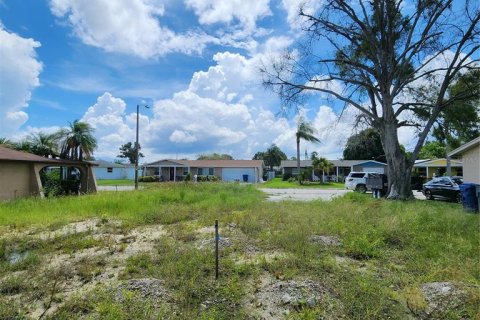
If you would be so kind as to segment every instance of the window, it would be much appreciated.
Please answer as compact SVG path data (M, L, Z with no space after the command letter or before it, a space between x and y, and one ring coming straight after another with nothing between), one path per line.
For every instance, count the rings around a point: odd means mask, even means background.
M366 173L354 173L349 175L351 176L349 177L354 178L364 178L365 174Z
M214 168L198 168L198 175L214 175Z
M112 173L113 172L113 168L111 167L107 167L107 171L108 173Z

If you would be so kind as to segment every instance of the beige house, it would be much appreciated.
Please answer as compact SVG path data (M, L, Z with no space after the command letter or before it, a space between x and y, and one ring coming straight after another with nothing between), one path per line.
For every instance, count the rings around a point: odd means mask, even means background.
M92 169L92 164L81 161L72 161L46 158L29 153L13 150L0 145L0 200L6 200L30 196L43 196L41 179L40 178L40 171L45 168L49 167L53 168L64 167L73 167L79 170L80 174L80 192L85 193L96 192L96 181Z
M463 165L463 177L465 182L470 182L480 184L480 137L479 137L471 141L448 153L448 158L461 158Z
M201 176L216 176L223 181L239 181L252 183L256 183L262 180L264 165L263 160L178 160L166 159L147 164L143 166L144 170L143 175L148 176L159 176L161 181L182 181L189 173L193 179L194 175Z

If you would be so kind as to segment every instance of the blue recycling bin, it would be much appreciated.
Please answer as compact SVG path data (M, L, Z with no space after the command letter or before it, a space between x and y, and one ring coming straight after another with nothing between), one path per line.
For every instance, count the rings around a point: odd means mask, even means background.
M248 182L248 175L246 174L244 175L243 176L243 180L244 182Z
M478 212L479 210L477 194L476 189L476 184L472 183L464 183L460 185L460 190L462 197L462 201L464 210L470 212Z

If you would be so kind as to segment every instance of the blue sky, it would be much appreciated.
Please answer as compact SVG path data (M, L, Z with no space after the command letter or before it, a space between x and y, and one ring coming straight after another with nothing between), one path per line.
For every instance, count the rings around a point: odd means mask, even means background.
M267 63L297 41L299 22L296 17L299 1L239 0L224 1L208 0L50 0L0 0L0 135L16 140L36 131L53 131L76 119L87 121L94 127L99 146L94 155L98 158L114 159L121 144L135 140L135 110L137 104L148 104L151 109L141 109L141 142L147 162L163 158L192 158L201 153L218 152L231 154L238 159L250 159L255 152L264 150L274 142L290 156L295 154L295 130L297 115L286 118L278 117L280 101L274 94L264 88L258 68L261 63ZM338 120L339 109L313 95L301 111L314 125L322 142L316 145L304 144L301 150L316 151L332 160L341 157L344 144L352 132L353 112ZM311 11L318 7L317 1L306 4Z

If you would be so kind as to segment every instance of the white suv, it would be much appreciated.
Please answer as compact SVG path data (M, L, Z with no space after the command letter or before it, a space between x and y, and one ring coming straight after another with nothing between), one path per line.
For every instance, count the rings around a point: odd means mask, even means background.
M350 172L348 176L346 177L345 182L345 188L351 190L353 190L364 193L368 190L366 183L366 178L371 174L377 174L373 172Z

